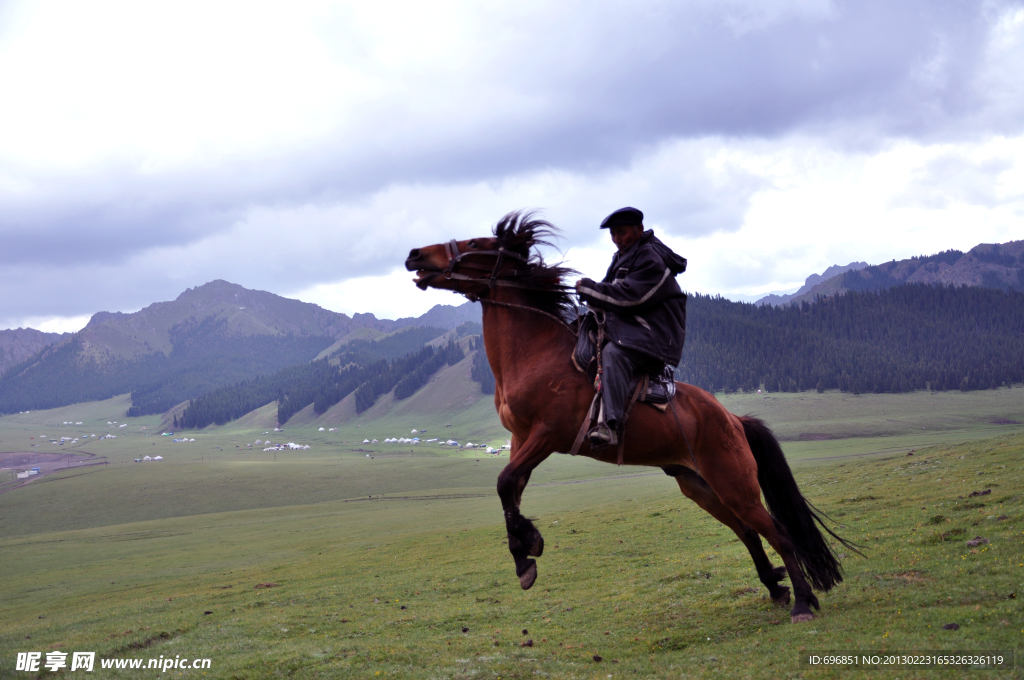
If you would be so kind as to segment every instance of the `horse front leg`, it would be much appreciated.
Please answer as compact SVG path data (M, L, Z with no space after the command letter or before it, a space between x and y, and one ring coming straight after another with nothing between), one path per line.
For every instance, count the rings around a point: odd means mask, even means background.
M531 521L523 516L520 511L521 497L532 472L551 453L538 442L530 440L516 447L508 464L498 476L497 491L502 504L508 538L508 545L516 566L516 574L524 591L532 587L537 577L536 561L529 557L539 557L543 552L543 537Z

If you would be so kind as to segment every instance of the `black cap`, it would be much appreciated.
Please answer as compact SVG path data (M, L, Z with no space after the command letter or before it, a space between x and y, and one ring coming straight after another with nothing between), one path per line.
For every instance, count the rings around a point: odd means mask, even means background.
M624 207L613 212L604 219L600 226L601 229L623 226L642 225L643 218L643 214L640 210L630 207Z

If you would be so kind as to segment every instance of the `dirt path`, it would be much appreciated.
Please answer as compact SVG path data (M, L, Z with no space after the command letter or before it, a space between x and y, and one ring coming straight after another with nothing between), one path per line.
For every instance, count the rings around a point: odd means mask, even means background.
M9 481L12 485L0 489L0 493L20 488L36 480L58 471L77 468L106 464L106 457L98 457L89 453L74 450L62 453L13 452L0 454L0 483L4 482L3 474L13 476L11 472L26 470L38 467L39 473L23 480Z

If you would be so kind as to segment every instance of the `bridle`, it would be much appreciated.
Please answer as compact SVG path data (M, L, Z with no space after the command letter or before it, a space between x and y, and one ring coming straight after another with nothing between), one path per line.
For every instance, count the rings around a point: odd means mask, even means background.
M489 299L483 295L460 290L459 281L478 282L488 281L488 291L498 286L509 287L534 290L534 286L524 284L510 279L527 273L516 270L504 273L511 278L499 278L504 258L510 258L526 264L529 258L500 245L496 250L475 250L460 252L456 239L452 239L444 244L445 251L448 258L448 263L445 269L435 269L447 279L455 281L455 292L465 295L471 301L530 311L549 317L576 335L577 331L562 319L545 311L533 307ZM475 266L469 263L463 263L463 259L474 255L487 255L496 256L495 264L489 275L478 277L469 276L458 271L460 265L480 271L486 271L485 267Z
M442 271L445 278L456 281L456 292L461 292L458 287L458 281L467 281L480 282L487 278L489 290L498 286L527 287L515 282L498 278L504 257L508 257L526 263L529 259L514 251L509 250L500 245L496 250L474 250L460 253L456 239L452 239L444 245L448 261L447 268ZM496 261L489 277L473 277L462 274L457 271L463 259L472 255L496 255ZM513 271L512 276L518 276L521 272ZM485 270L480 267L470 267L480 270Z

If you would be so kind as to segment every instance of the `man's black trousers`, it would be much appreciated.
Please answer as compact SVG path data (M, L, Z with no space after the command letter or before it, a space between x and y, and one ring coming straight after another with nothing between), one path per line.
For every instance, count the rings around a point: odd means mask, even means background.
M665 363L640 351L621 347L609 341L602 350L603 391L602 398L605 423L621 425L624 410L631 396L630 389L633 383L632 379L635 373L657 375L661 373Z

